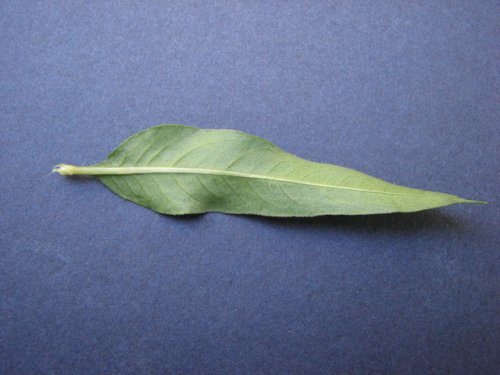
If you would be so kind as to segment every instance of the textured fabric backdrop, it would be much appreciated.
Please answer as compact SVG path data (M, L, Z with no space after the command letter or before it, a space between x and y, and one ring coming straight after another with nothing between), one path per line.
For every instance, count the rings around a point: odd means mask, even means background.
M493 374L499 370L499 227L499 38L500 8L498 1L286 1L113 1L5 1L0 4L0 374ZM101 160L125 138L140 130L161 123L177 123L207 128L232 128L256 134L303 158L351 167L395 183L488 201L489 206L455 206L415 214L305 219L276 219L215 214L177 218L162 216L117 197L94 179L47 176L56 163L92 164Z

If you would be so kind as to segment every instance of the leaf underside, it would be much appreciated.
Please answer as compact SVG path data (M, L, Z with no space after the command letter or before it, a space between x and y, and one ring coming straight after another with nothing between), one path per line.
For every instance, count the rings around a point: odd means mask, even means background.
M419 211L459 203L478 203L452 195L398 186L353 170L337 166L308 161L285 152L264 139L234 130L208 130L179 125L163 125L147 129L127 139L102 162L88 168L100 171L95 175L115 193L126 199L161 213L175 215L216 212L278 216L352 215Z

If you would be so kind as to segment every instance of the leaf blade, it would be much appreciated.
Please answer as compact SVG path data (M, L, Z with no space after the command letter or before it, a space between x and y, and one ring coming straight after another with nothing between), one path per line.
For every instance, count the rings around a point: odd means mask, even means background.
M227 213L281 216L353 215L398 212L410 212L445 206L456 203L482 203L447 194L398 186L354 170L333 165L312 162L287 153L268 141L249 134L233 130L208 130L179 125L161 125L140 132L127 139L102 162L91 167L76 167L79 174L91 174L96 176L113 191L124 198L161 213L175 215L201 213L214 211ZM75 173L74 169L59 170L62 175Z

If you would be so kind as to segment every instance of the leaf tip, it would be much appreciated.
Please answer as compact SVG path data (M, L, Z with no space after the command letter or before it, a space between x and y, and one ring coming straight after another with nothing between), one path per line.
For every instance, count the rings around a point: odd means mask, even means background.
M479 204L483 205L488 204L488 202L476 200L472 200L463 198L460 198L460 201L457 203L472 204Z

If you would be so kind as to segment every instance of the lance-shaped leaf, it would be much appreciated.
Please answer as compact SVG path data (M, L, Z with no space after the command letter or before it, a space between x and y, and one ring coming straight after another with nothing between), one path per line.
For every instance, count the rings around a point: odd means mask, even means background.
M481 203L452 195L398 186L353 170L337 166L308 161L287 153L264 139L235 130L207 130L178 125L162 125L145 130L127 139L102 162L93 166L81 167L63 164L57 166L53 169L63 175L87 174L96 176L115 193L126 199L161 213L174 215L202 213L213 211L238 214L251 214L273 216L351 215L417 211L460 203Z

